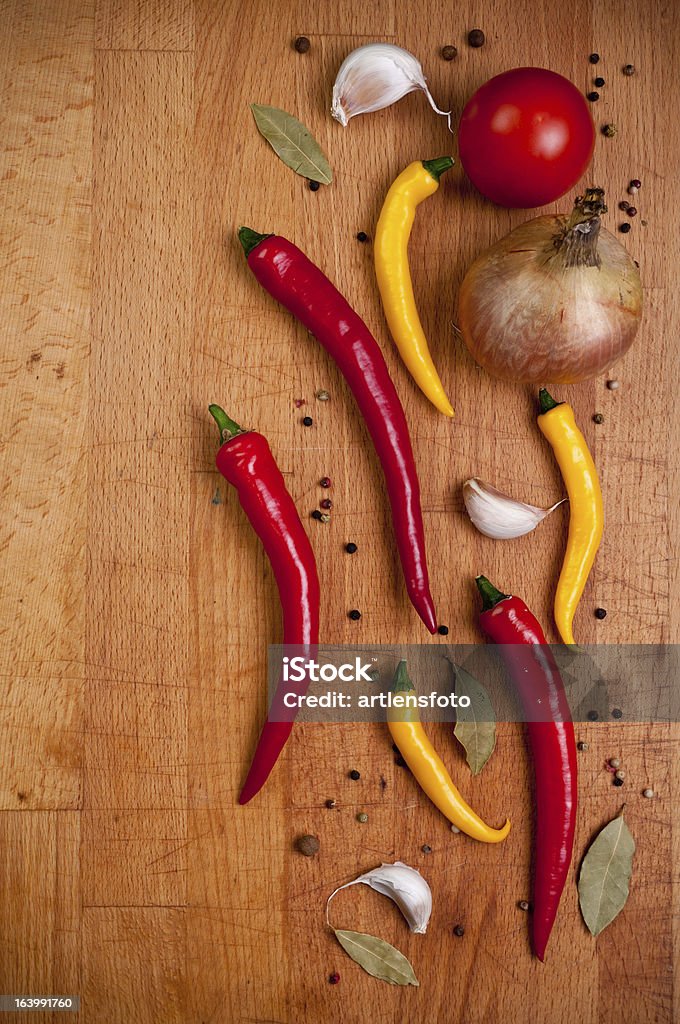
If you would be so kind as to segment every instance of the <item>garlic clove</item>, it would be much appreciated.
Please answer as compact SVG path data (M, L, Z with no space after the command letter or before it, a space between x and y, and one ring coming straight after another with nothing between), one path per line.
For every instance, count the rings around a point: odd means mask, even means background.
M418 871L402 862L398 861L392 864L386 863L359 876L355 879L337 888L327 899L326 914L328 922L328 908L332 899L340 890L356 884L365 884L394 901L401 911L413 933L425 934L432 910L432 894L428 883Z
M518 501L505 494L486 482L473 477L463 484L463 496L467 512L475 527L483 534L494 539L511 539L525 535L534 530L543 519L567 499L562 499L547 509L541 508Z
M372 43L355 49L344 60L338 72L334 86L331 113L345 127L352 116L382 109L391 105L409 93L419 89L425 93L431 106L437 113L447 117L448 126L451 131L451 113L438 109L428 88L422 67L417 59L407 51L391 44Z

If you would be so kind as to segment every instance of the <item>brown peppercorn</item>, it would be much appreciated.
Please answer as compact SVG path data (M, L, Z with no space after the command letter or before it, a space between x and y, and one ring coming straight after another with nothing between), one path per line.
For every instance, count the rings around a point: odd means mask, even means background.
M457 937L463 937L465 933L465 930L463 926L458 923L453 929L453 934Z
M457 55L457 48L451 45L447 45L442 48L441 53L442 58L446 61L451 61L455 59Z
M432 847L428 844L424 844L421 848L422 852L426 854L430 854L432 851Z
M294 41L294 48L298 53L302 54L307 53L310 49L311 44L309 39L304 36L298 36Z
M334 809L337 805L337 804L336 800L332 799L328 799L325 803L326 808L330 809Z
M318 838L312 835L301 835L296 841L296 847L299 853L307 857L312 857L319 851L320 845Z
M602 131L603 135L608 138L612 138L616 135L618 130L616 125L611 123L603 125Z
M604 422L604 418L603 414L599 413L595 413L592 418L594 423L598 424L602 424Z
M626 200L621 200L618 205L620 210L624 212L625 212L629 211L630 205Z
M471 47L478 48L484 45L485 41L485 37L484 32L480 29L472 29L468 35L468 42Z
M635 72L635 68L633 64L628 64L623 67L623 74L628 77L632 76Z

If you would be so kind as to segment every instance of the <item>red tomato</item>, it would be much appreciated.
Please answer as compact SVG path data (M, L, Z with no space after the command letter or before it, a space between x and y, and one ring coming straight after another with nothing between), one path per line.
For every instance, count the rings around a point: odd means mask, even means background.
M585 98L571 82L557 73L542 68L517 68L501 74L488 81L471 97L462 114L459 126L459 149L461 162L470 179L482 193L494 202L507 207L536 207L554 201L574 186L584 173L591 160L595 138L594 126Z

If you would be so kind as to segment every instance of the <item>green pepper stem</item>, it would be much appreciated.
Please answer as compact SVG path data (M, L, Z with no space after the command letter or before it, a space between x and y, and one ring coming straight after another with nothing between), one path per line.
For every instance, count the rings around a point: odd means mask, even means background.
M226 442L236 435L246 432L240 426L227 415L221 407L215 404L210 404L209 411L214 418L220 432L221 443Z
M443 173L454 165L454 160L450 157L446 156L430 160L422 161L423 166L428 173L438 182Z
M267 238L272 234L260 234L245 226L238 229L238 236L247 258L254 248Z
M483 601L483 611L488 611L496 605L510 596L501 592L491 584L489 580L484 576L480 574L475 581Z
M414 688L413 684L408 676L406 660L400 660L397 667L393 680L392 688L392 692L412 691Z
M541 388L539 392L539 396L540 414L544 414L554 408L564 403L555 401L545 388Z

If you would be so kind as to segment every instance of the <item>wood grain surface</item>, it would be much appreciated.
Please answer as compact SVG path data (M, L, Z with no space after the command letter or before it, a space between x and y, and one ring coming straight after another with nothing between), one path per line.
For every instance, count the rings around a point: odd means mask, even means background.
M608 188L612 230L630 177L644 181L627 247L641 265L646 297L643 326L610 391L602 378L559 393L573 404L601 472L607 517L604 541L577 617L577 637L588 643L677 643L678 438L675 393L678 382L678 6L661 0L529 2L298 0L0 0L1 411L2 495L0 598L0 992L81 995L79 1020L91 1024L424 1024L433 1020L472 1024L508 1019L536 1024L667 1023L680 1017L674 969L678 961L678 729L620 722L580 725L580 801L574 869L595 831L625 805L638 850L627 910L595 942L580 921L573 870L544 967L530 957L526 918L516 903L530 894L531 776L520 725L500 724L497 751L480 777L472 779L444 725L431 730L471 803L490 820L513 819L512 837L500 847L482 847L452 832L395 762L386 731L379 725L300 725L266 790L244 809L235 802L265 711L266 646L280 638L280 613L272 573L233 493L214 469L215 431L206 406L213 400L267 435L312 538L322 581L322 635L327 642L420 642L426 638L402 585L379 467L349 392L319 345L262 291L248 271L234 232L240 224L286 235L308 252L363 315L382 346L412 426L437 609L456 642L478 642L472 576L481 571L527 600L556 639L549 607L564 540L565 517L557 512L533 535L502 545L477 535L463 513L460 484L474 474L539 505L562 495L557 468L535 425L535 390L494 382L473 364L455 333L457 291L466 267L487 245L529 216L483 202L457 167L419 212L409 252L419 308L457 418L451 423L428 406L400 364L383 323L369 246L356 241L357 231L372 233L387 185L408 161L440 155L456 143L419 93L341 129L328 114L338 64L356 44L392 40L419 55L436 101L459 114L469 93L494 73L523 63L551 67L587 91L594 73L587 54L597 49L606 83L593 116L619 125L616 139L599 138L589 179ZM345 891L333 902L336 925L380 934L410 956L421 987L394 989L367 976L345 956L324 924L325 897L354 874L396 857L422 869L436 896L427 936L411 936L396 909L363 886ZM315 193L276 158L252 124L251 102L283 106L306 122L330 158L335 182ZM333 478L333 514L328 526L308 520L323 474ZM310 860L292 850L300 832L317 833L322 851ZM626 788L613 789L603 761L616 754L627 769ZM475 26L487 33L483 49L468 48L465 34ZM290 46L299 33L312 39L305 56ZM459 47L455 62L440 60L444 43ZM342 550L348 539L360 547L351 559Z

